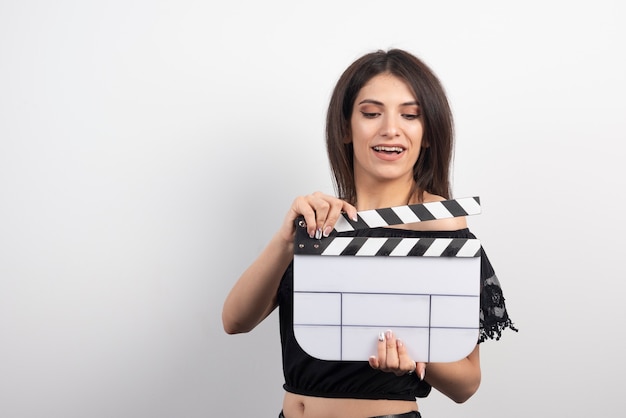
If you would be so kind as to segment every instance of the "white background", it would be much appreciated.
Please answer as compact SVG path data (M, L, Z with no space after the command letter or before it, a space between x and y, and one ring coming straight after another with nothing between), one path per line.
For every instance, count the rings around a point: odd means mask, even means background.
M323 139L323 122L330 91L345 66L364 53L379 48L402 47L422 57L441 78L451 100L458 130L453 184L455 197L481 196L484 213L469 219L501 279L510 313L521 331L482 345L483 384L475 396L460 406L435 392L419 404L425 417L615 416L623 410L624 342L624 153L626 104L625 7L622 1L334 1L300 2L279 0L222 2L180 0L68 1L3 0L0 4L0 416L10 418L115 418L275 417L281 408L282 380L277 313L247 335L227 336L221 327L221 305L232 284L275 232L294 197L317 190L332 192Z

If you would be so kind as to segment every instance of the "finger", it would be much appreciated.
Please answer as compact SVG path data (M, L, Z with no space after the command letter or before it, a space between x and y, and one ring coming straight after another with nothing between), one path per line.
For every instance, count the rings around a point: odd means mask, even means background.
M329 212L331 209L331 203L333 198L324 194L320 192L314 192L310 197L310 203L315 211L315 232L314 230L316 240L322 238L322 233L323 229L328 217Z
M357 211L355 207L348 203L339 199L335 199L330 202L330 209L327 215L327 218L323 228L323 236L328 237L334 228L342 214L344 213L351 219L355 221L357 220Z
M369 363L371 367L375 369L379 369L379 365L380 365L377 357L375 356L370 356L368 360Z
M385 333L381 332L378 337L378 342L377 346L378 358L377 356L378 364L378 368L383 369L386 367L386 342Z
M318 192L316 192L306 197L315 214L315 223L311 224L311 234L314 238L319 239L323 236L329 236L337 220L343 206L345 202L337 198Z
M397 339L397 349L399 361L399 374L405 374L414 372L416 369L416 364L415 362L408 353L407 349L405 345L402 340Z
M319 192L315 192L315 193L297 198L292 207L292 209L296 215L301 214L304 218L306 225L308 235L312 238L321 238L323 224L325 221L330 205L328 201L328 197Z
M391 370L396 371L400 366L398 354L397 345L395 337L392 331L388 330L385 334L385 338L386 340L385 344L386 350L386 358L384 366L387 370Z
M343 204L342 211L344 211L349 217L351 219L354 221L357 221L357 209L352 205L342 200Z
M293 213L294 220L297 216L302 215L306 224L307 234L312 238L314 237L316 228L316 214L314 209L309 201L310 200L308 196L301 196L296 198L292 204L291 210Z
M338 220L341 215L342 209L347 202L337 199L329 200L329 209L326 215L323 227L323 236L328 237L332 231Z
M307 227L307 233L310 237L319 239L323 236L329 236L341 215L342 211L347 213L350 218L357 220L357 212L354 206L338 198L319 192L311 193L313 194L297 198L292 207L294 214L294 218L300 214L304 217Z
M357 221L357 211L354 206L343 200L317 192L314 194L316 198L322 199L324 203L321 210L315 209L319 211L317 220L318 232L321 224L323 219L323 223L321 227L322 234L325 238L329 236L343 212L345 212L352 220Z
M426 368L426 363L425 363L420 362L416 364L416 372L420 379L420 380L424 380L425 376Z

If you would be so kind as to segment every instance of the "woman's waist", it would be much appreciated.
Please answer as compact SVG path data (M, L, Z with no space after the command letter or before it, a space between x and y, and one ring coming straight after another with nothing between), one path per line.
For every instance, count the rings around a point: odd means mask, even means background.
M283 410L285 418L364 418L391 415L397 415L418 410L416 401L401 400L373 399L333 398L315 397L286 392L283 403Z

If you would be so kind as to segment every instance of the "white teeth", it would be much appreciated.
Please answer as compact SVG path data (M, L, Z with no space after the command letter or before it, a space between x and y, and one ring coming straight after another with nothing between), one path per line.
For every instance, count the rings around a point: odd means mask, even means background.
M380 146L376 146L372 148L376 151L391 152L401 153L404 149L400 147L394 147Z

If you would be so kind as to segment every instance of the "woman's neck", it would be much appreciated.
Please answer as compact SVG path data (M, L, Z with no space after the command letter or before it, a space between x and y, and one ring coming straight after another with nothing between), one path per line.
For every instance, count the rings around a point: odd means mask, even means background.
M403 183L368 185L364 185L360 187L357 184L356 191L356 206L359 211L382 208L405 205L411 203L415 199L416 193L415 182Z

